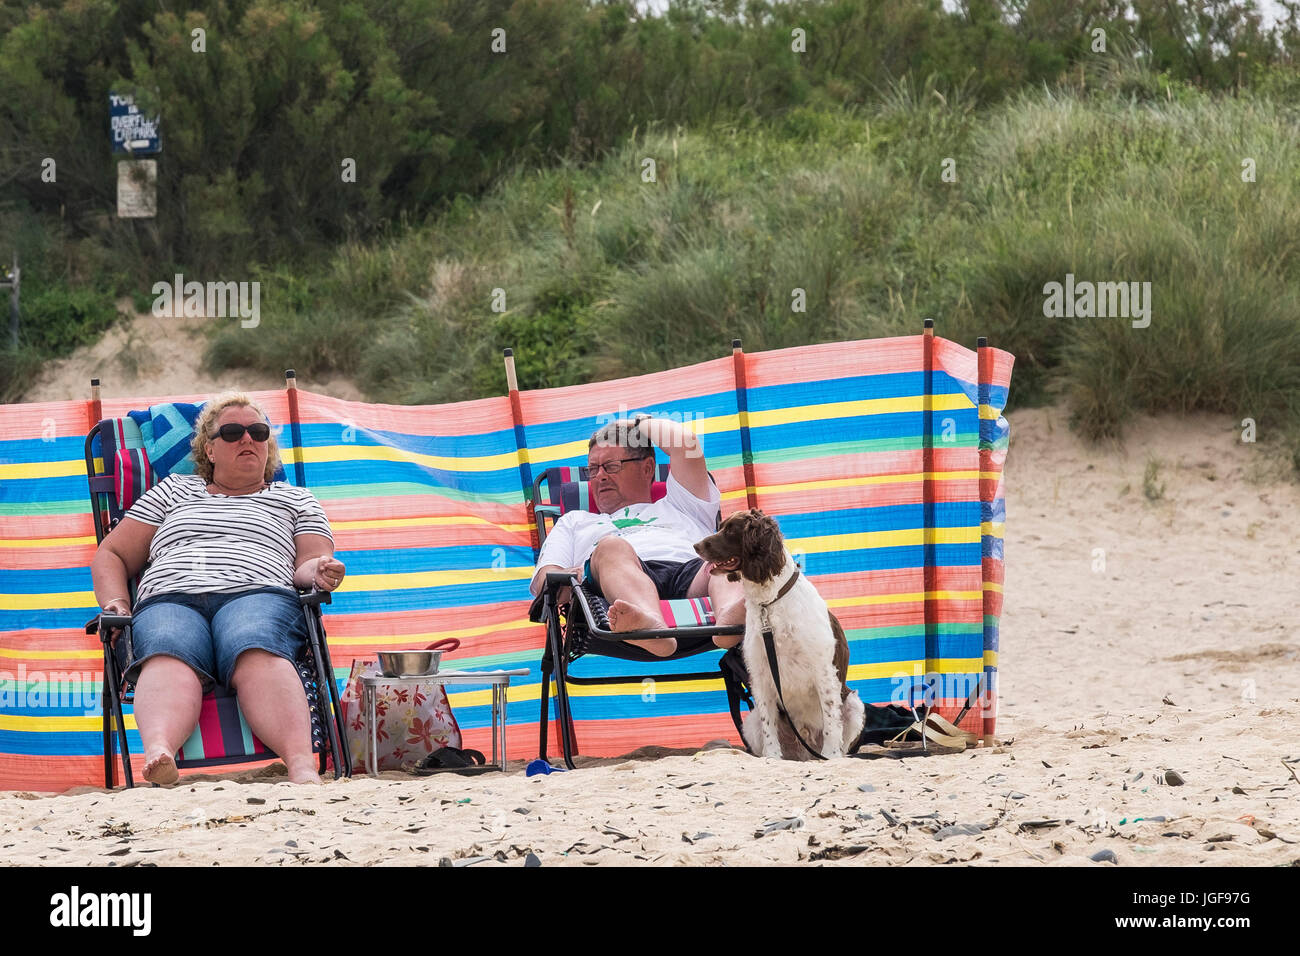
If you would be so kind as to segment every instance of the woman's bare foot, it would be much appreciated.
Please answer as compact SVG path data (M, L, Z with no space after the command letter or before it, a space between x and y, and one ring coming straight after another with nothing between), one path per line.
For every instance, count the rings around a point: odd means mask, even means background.
M143 777L146 782L164 786L172 785L178 780L179 774L173 756L162 747L152 748L146 752L146 763L143 770Z
M321 779L316 769L316 760L314 756L302 758L290 759L285 760L288 781L295 784L322 784Z

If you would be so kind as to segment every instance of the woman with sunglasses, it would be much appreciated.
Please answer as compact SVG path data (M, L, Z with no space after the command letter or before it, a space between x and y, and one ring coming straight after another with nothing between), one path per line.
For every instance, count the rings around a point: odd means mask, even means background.
M173 757L197 724L202 696L217 683L236 689L245 718L255 734L284 760L291 782L319 783L310 738L310 719L304 691L293 662L306 638L304 617L294 586L332 591L343 581L345 566L333 556L333 539L322 507L308 490L269 480L280 465L278 447L262 410L243 394L227 394L204 405L191 444L194 475L172 474L143 494L101 544L91 566L96 600L107 613L132 614L133 662L125 677L135 683L135 715L145 751L144 779L157 784L175 783L178 775ZM127 582L142 571L134 610L129 606Z

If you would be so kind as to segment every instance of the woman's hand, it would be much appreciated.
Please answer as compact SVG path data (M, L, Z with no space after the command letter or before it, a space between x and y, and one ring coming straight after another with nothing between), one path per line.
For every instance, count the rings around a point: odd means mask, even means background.
M317 561L312 583L318 589L324 591L332 591L340 585L346 573L345 564L331 556L321 556Z
M107 601L102 609L102 613L106 614L130 616L131 612L130 602L124 598L118 598ZM110 646L114 646L117 639L123 630L119 627L113 627L109 636Z

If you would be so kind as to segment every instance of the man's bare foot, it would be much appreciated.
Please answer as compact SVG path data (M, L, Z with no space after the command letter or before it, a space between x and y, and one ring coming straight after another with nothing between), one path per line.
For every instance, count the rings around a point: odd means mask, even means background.
M643 648L656 656L668 657L675 653L677 645L674 638L661 638L659 639L628 640L623 643Z
M143 770L143 777L146 782L164 786L172 785L178 780L179 774L173 756L163 748L154 748L146 752L146 763Z
M641 608L621 599L611 603L607 613L610 623L610 629L615 632L629 632L643 630L666 629L666 623L660 618L655 617ZM640 640L627 640L628 644L642 648L657 656L664 657L671 656L676 650L676 640L672 638L652 638Z
M664 620L625 600L620 599L613 602L608 609L608 616L611 630L615 632L626 632L640 630L664 629L666 625Z

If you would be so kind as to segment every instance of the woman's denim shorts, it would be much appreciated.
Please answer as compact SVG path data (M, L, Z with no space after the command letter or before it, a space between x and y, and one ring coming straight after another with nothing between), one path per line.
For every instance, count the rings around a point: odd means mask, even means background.
M132 611L132 644L134 661L126 673L127 681L137 681L142 665L153 656L164 655L180 659L200 675L205 693L217 683L227 687L238 656L248 649L262 649L293 663L307 638L303 609L296 595L286 590L267 588L234 593L160 594L150 596Z

